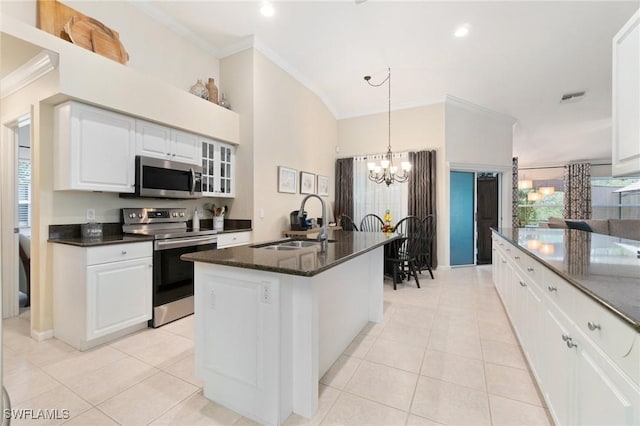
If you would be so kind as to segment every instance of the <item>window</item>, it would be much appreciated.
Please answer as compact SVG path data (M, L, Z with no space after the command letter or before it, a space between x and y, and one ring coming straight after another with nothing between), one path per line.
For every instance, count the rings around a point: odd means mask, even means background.
M533 180L533 187L530 189L518 189L519 203L519 218L521 226L538 226L540 222L546 222L550 216L559 217L563 217L564 189L564 181L560 179L552 180Z
M379 160L379 156L367 156L354 158L354 200L358 200L354 203L354 223L359 227L360 222L365 215L372 213L377 215L382 218L388 209L392 215L394 225L400 220L408 215L408 183L394 183L389 186L372 182L368 178L369 171L367 165L372 159ZM394 154L394 162L408 161L408 152Z
M600 177L594 177L591 179L592 191L592 219L640 219L640 191L631 191L615 192L621 189L627 187L632 184L640 182L640 178L622 178Z
M18 228L29 228L31 225L31 164L29 156L29 149L21 147L18 162L18 174L17 178L18 192Z

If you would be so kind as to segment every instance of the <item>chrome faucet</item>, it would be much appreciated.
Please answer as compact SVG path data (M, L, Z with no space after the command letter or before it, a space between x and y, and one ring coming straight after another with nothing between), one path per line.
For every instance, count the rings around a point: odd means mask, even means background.
M302 200L298 215L298 218L303 218L304 214L304 207L306 202L309 198L314 197L318 199L321 203L322 207L322 229L318 235L317 239L321 242L322 246L321 251L326 253L328 246L328 230L327 226L328 224L327 217L326 204L324 200L319 196L315 194L309 194Z

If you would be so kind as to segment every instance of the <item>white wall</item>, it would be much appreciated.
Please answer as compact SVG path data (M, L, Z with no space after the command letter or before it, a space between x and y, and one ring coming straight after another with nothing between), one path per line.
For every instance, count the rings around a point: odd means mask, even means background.
M259 241L281 237L281 231L289 227L289 212L298 209L304 196L300 194L277 193L277 175L278 165L329 177L329 197L323 197L330 213L334 197L335 147L337 143L337 121L318 96L288 74L258 51L254 51L254 162L253 166L254 178L253 182L254 194L254 240ZM308 202L304 209L309 213L309 218L321 216L320 201L313 199ZM264 218L259 215L260 210L264 210Z
M223 89L219 81L219 61L212 54L197 47L166 27L154 21L130 2L126 1L64 1L60 2L101 22L119 33L122 42L130 57L127 66L151 77L156 78L181 89L187 90L199 79L205 80L210 77L215 78L219 88ZM36 1L31 0L11 1L3 1L2 12L35 27L37 12Z

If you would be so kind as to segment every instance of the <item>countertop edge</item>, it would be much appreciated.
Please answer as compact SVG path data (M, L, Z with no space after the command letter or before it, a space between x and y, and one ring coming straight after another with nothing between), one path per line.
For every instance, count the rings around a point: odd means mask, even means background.
M629 316L612 305L607 301L584 286L576 280L540 258L533 253L519 245L514 243L510 238L506 237L498 230L492 229L493 231L507 242L527 255L543 265L555 274L566 281L596 302L607 309L629 325L635 330L640 333L640 322Z
M47 242L57 244L61 244L82 247L94 247L118 244L126 244L142 242L149 242L153 241L153 236L132 236L128 235L125 237L117 237L113 239L97 239L95 240L78 238L72 239L48 239Z

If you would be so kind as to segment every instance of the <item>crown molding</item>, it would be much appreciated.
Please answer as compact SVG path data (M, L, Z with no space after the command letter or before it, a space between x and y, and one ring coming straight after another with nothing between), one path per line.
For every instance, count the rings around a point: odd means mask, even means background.
M168 14L161 10L150 1L128 0L130 4L134 6L151 18L157 22L165 26L180 36L189 41L201 49L217 58L220 58L220 51L213 45L205 39L199 36L186 26L181 23Z
M446 103L452 104L468 110L481 113L487 115L495 117L497 119L502 120L508 122L513 126L517 121L517 119L507 114L502 113L483 106L478 105L472 102L471 102L449 94L445 95Z
M58 54L47 50L43 50L24 64L4 77L0 82L0 98L4 98L20 90L54 69L58 66Z
M423 107L445 103L446 97L442 97L426 98L419 100L398 104L396 104L392 111L396 111L416 108ZM388 113L388 108L377 106L377 107L364 110L356 113L346 114L341 114L336 118L340 120L361 117L384 113Z

